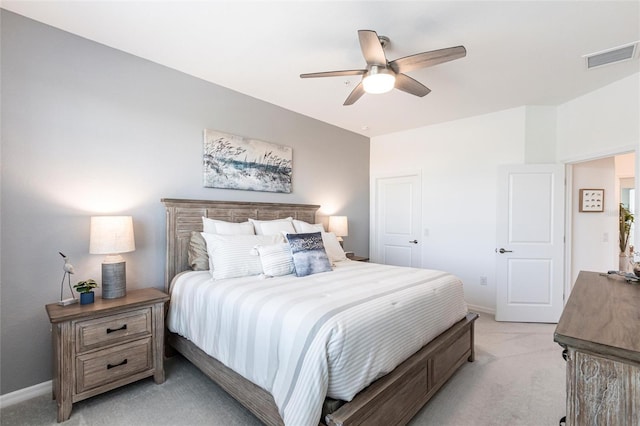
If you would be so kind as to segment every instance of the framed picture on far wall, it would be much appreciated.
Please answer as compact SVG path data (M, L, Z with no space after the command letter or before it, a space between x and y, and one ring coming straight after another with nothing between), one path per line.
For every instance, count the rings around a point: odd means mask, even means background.
M604 189L580 189L579 212L604 212Z

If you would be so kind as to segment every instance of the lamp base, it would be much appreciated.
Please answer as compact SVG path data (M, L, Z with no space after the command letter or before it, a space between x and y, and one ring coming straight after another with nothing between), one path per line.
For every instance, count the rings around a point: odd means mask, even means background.
M78 299L74 298L67 298L69 299L60 300L58 303L58 305L63 306L67 306L69 305L78 303Z
M126 295L126 264L123 260L122 262L112 263L102 263L102 299L113 299L123 297Z

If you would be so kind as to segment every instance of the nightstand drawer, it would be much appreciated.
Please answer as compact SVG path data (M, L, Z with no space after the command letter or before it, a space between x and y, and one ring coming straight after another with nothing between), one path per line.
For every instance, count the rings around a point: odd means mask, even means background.
M152 368L153 364L152 355L151 336L137 341L79 356L76 359L76 392L80 393L118 380Z
M81 353L93 349L116 343L133 340L151 334L152 327L151 322L152 317L150 308L145 308L93 320L77 322L75 325L76 339L76 352Z

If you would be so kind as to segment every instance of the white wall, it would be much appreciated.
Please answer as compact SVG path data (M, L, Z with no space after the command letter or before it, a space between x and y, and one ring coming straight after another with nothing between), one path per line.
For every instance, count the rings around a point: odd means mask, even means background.
M465 295L469 305L491 310L495 307L495 253L496 221L497 167L503 164L520 164L524 163L526 108L517 108L504 111L378 137L372 138L370 171L372 178L409 171L422 170L422 228L428 230L428 236L422 236L422 267L449 271L459 276L465 282ZM480 276L488 277L488 285L480 286Z
M525 152L525 162L529 164L545 164L554 163L555 159L557 118L557 111L556 107L550 106L526 106L526 112L525 135L526 139Z
M631 178L635 177L635 153L626 153L628 154L619 155L615 156L615 168L616 178L621 179Z
M602 157L625 152L637 148L640 143L640 72L563 104L558 107L558 129L556 159L561 162L569 162Z

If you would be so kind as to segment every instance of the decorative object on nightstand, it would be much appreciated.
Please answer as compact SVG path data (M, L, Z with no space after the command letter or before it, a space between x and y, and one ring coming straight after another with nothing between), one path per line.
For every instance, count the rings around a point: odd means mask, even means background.
M356 255L352 252L347 252L349 253L346 253L347 258L354 261L368 262L369 261L369 257L358 256Z
M343 239L342 237L348 236L348 220L347 216L330 216L329 218L328 231L334 233L343 248L344 246Z
M153 287L128 292L126 296L116 299L96 298L95 304L60 307L56 302L45 306L52 326L53 354L53 396L57 403L57 422L68 420L74 403L147 377L152 376L157 384L163 383L165 379L163 363L164 335L164 305L170 299L167 294Z
M94 303L94 294L93 289L99 286L98 285L95 280L91 279L79 282L73 286L80 295L80 304L82 305Z
M126 295L126 264L120 253L135 251L135 244L132 220L132 216L95 216L91 218L90 247L89 252L93 254L107 254L102 264L102 297L106 299L120 298Z
M72 304L79 302L78 301L73 293L70 281L70 275L75 273L74 266L70 264L67 256L60 252L59 253L62 257L64 261L63 268L64 272L61 283L60 300L58 303L58 305L64 306ZM64 289L64 282L66 277L68 284L72 297L73 298L63 299Z

